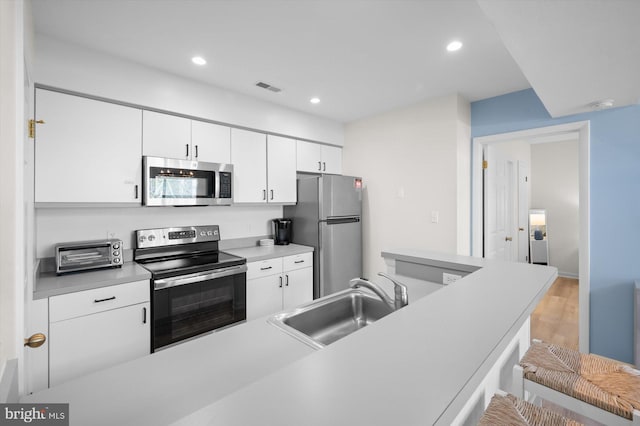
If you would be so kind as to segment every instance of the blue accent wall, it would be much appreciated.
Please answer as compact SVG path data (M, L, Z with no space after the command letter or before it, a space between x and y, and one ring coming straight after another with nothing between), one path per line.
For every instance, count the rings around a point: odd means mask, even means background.
M476 137L586 120L590 120L590 195L591 199L590 222L591 253L590 276L590 352L631 363L633 362L633 295L634 281L640 278L640 105L617 108L557 118L551 118L540 100L532 89L512 93L471 103L471 136Z

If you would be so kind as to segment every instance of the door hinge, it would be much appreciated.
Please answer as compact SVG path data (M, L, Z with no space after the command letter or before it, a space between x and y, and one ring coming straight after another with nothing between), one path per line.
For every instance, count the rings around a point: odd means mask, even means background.
M44 120L38 120L30 119L28 123L28 134L29 138L34 139L35 137L35 125L38 124L45 124Z
M483 160L482 164L482 168L485 169L489 168L488 167L488 161L484 160Z

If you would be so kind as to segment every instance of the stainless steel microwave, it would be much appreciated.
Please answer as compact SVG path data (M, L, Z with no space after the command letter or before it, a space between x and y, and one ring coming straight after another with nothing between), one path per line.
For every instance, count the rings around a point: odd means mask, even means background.
M143 204L149 206L195 206L218 205L231 205L233 201L233 165L227 164L143 156Z

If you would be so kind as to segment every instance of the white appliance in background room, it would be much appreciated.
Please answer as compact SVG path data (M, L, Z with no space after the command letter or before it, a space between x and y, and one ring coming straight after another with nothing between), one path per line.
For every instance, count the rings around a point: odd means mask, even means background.
M314 299L348 288L350 279L362 276L362 231L361 226L362 178L336 175L324 175L322 176L299 176L297 183L297 206L284 206L284 216L292 220L292 229L291 242L314 247Z

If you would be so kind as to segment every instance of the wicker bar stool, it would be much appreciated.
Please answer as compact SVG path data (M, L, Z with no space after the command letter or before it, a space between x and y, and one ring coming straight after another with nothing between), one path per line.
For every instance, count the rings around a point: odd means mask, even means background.
M498 425L521 426L581 426L582 424L573 420L566 418L561 415L546 408L540 407L518 398L513 395L498 391L492 398L488 406L480 420L477 426L494 426Z
M514 370L513 377L514 382L513 393L523 399L525 391L558 405L607 425L640 425L640 372L626 365L607 358L589 354L534 340L531 346Z

